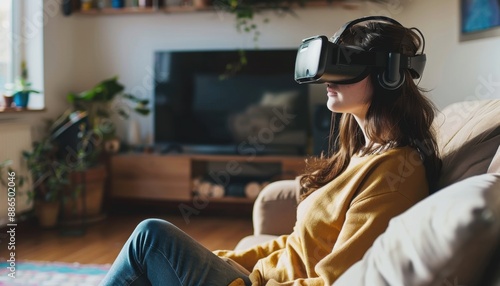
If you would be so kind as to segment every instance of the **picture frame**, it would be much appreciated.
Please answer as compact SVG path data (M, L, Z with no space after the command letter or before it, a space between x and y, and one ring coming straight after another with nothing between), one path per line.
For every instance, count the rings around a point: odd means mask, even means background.
M460 0L460 41L468 41L491 37L500 36L500 0Z

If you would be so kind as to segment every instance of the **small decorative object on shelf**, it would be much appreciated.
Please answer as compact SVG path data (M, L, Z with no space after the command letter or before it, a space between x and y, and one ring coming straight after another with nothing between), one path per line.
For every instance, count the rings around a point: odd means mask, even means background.
M133 117L130 121L128 128L127 140L129 145L133 147L137 147L142 145L141 133L140 128L139 122L134 118Z
M163 7L164 7L164 0L153 0L153 8L157 10L158 10Z
M166 6L169 7L176 6L180 6L182 5L184 1L180 0L166 0Z
M206 0L193 0L193 6L196 8L204 8L208 6L208 1Z
M68 16L72 14L73 10L73 5L74 5L72 0L63 0L62 5L62 11L65 16Z
M84 11L88 11L92 10L93 6L93 1L91 0L81 0L81 10Z
M7 109L12 107L13 103L13 95L11 94L5 94L3 95L4 103L4 108Z
M98 0L97 3L97 7L98 9L102 9L106 8L106 1L104 0ZM114 2L115 2L115 0L111 0ZM121 1L123 2L126 0ZM123 8L123 3L122 6Z
M139 7L152 7L153 5L153 0L138 0L138 3Z
M124 8L125 4L125 0L112 0L111 2L112 8Z
M109 154L116 154L118 153L120 149L121 143L119 138L115 137L107 140L104 142L104 147L105 151Z

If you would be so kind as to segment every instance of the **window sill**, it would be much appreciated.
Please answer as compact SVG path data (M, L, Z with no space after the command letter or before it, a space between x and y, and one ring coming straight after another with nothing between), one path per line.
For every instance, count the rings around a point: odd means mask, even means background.
M31 112L35 112L46 111L46 109L45 108L39 109L21 108L11 107L0 107L0 113L18 113Z

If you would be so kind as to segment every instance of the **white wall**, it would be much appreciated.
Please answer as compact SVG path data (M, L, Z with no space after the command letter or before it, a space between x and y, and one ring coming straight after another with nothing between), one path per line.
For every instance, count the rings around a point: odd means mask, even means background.
M119 75L128 92L145 95L151 98L153 54L154 50L185 49L249 48L254 46L250 36L236 32L232 15L212 12L169 14L88 16L75 14L69 17L62 16L60 10L49 9L45 11L43 52L46 111L19 115L2 115L2 120L13 118L40 126L40 118L54 118L68 106L65 97L69 91L81 91L110 76ZM400 21L406 26L420 27L426 38L426 50L428 61L421 86L431 89L430 98L441 108L451 103L475 97L500 97L500 57L497 51L500 41L498 37L459 43L459 0L418 0L399 0L386 5L366 5L359 9L350 10L337 7L298 9L296 18L290 15L279 17L270 12L264 14L271 19L268 24L260 24L262 34L258 46L266 48L297 47L302 38L318 34L332 35L338 27L347 21L360 16L379 14L390 16ZM322 86L313 86L313 103L324 102L324 90ZM140 119L144 138L151 132L152 116ZM61 0L45 0L45 5L56 3ZM122 137L127 133L122 129ZM488 85L483 82L494 82Z
M464 42L459 42L460 28L460 5L458 0L421 0L413 2L406 7L398 18L406 25L419 27L426 37L426 52L428 59L421 86L431 89L430 96L437 106L441 108L451 103L465 100L495 98L500 98L500 56L498 47L500 47L500 37L496 37Z
M181 49L225 49L254 48L252 36L236 32L234 15L209 11L193 13L142 15L116 15L100 16L74 15L67 21L74 21L73 32L75 64L74 76L75 80L74 90L79 91L90 87L102 79L118 74L121 82L126 86L126 91L141 96L152 98L153 55L156 50ZM336 7L297 9L297 18L291 15L277 16L272 12L267 12L257 19L261 33L258 43L259 48L297 48L303 38L319 34L332 35L340 25L349 20L363 15L361 10L347 10ZM152 132L153 119L151 115L147 118L140 118L142 138L146 139ZM325 102L324 86L314 88L313 102ZM126 138L125 122L122 122L121 138ZM269 17L269 23L262 23L263 17Z

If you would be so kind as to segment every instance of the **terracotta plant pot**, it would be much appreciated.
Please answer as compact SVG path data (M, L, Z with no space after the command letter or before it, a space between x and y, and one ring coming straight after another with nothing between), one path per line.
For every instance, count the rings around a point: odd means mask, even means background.
M51 228L56 226L58 219L60 207L60 202L48 202L36 201L35 204L35 212L39 222L39 225L44 228Z
M13 96L5 96L4 94L4 98L3 96L4 100L5 108L8 108L12 107L13 101Z

